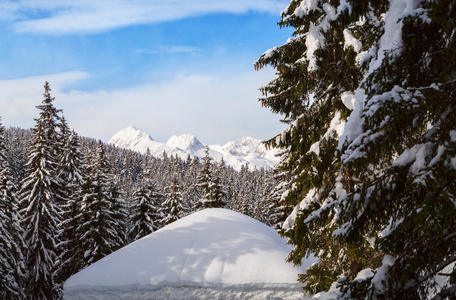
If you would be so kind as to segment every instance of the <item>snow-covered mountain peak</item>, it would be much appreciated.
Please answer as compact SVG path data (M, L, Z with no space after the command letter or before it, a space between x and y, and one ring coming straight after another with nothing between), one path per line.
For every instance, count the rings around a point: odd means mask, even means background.
M188 156L202 158L205 156L205 149L206 145L200 142L194 135L186 134L178 136L174 135L165 143L156 142L146 133L138 129L133 126L129 126L115 134L110 140L109 143L119 147L136 151L145 154L148 148L151 154L156 157L162 157L163 153L173 156L176 155L182 159L186 159ZM216 162L223 160L230 166L239 171L244 164L251 170L264 168L271 169L280 159L276 156L279 150L266 150L260 140L249 137L245 137L236 141L228 142L224 146L216 145L210 145L209 154Z
M128 127L123 129L115 134L108 142L109 143L117 146L121 148L126 148L130 149L134 148L141 152L145 152L148 148L148 144L155 142L148 134L141 130L133 126Z
M186 151L186 150L195 151L205 148L205 147L194 135L188 134L178 136L174 135L167 140L166 144L167 146L177 148Z
M235 155L242 155L244 156L249 154L254 153L261 155L265 153L266 151L265 146L263 145L261 140L250 137L244 137L236 141L232 141L227 143L222 147L231 153Z

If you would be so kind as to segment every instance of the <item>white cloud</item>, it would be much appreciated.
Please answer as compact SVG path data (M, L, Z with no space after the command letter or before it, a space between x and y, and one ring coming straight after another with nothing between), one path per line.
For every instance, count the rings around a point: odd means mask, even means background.
M70 83L87 78L89 75L84 72L67 72L63 73L38 76L12 80L0 80L0 115L5 126L20 126L25 128L32 127L34 122L33 118L37 117L37 112L35 106L39 105L43 99L44 83L47 81L51 83L52 94L55 95L55 91L59 91Z
M17 32L25 32L51 34L86 33L100 32L131 25L142 24L151 24L216 13L244 13L251 11L278 13L284 8L287 1L283 0L175 0L112 0L108 1L102 0L67 0L55 1L33 0L24 0L14 1L10 0L4 4L8 9L8 13L18 19L12 26Z
M178 54L190 54L191 56L195 56L199 57L204 56L204 52L203 51L200 47L190 46L158 46L156 47L144 49L138 49L134 52L138 53L153 54L159 55Z
M158 141L165 142L171 135L189 133L196 135L203 143L220 144L246 136L264 139L270 138L282 130L284 126L278 122L279 118L256 102L259 95L257 87L266 83L273 75L269 72L248 72L234 77L224 77L208 75L179 75L168 82L109 91L101 90L93 92L77 91L62 92L61 87L63 82L68 86L68 81L81 79L86 74L74 73L55 74L55 77L47 77L53 89L52 95L56 98L55 107L63 109L70 126L82 135L101 139L106 141L115 133L125 127L133 125L147 132ZM8 101L13 101L15 105L2 112L4 126L33 126L33 119L37 114L35 107L42 99L43 77L12 81L0 81L0 107L9 106ZM66 79L56 79L63 75Z

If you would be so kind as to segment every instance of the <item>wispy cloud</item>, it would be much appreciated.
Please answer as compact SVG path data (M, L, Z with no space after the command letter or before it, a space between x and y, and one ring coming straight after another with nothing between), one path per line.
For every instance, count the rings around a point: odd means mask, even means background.
M38 0L7 0L0 5L5 8L3 13L5 19L15 20L11 25L15 31L25 33L60 34L83 33L94 33L137 24L151 24L216 13L231 13L238 14L253 11L277 13L285 6L287 0L164 0L78 0L62 0L58 1Z
M199 47L191 46L156 46L158 47L154 47L145 49L138 49L134 52L141 54L141 53L146 54L158 55L181 54L185 54L190 55L196 57L200 57L204 56L204 52L202 51L204 50Z
M83 78L88 75L77 71L50 76L36 77L16 80L0 81L0 115L5 126L14 126L29 127L33 126L33 119L38 113L35 107L42 99L44 79L50 81L56 107L62 108L70 126L82 135L107 140L119 130L130 125L134 125L151 134L155 140L165 142L172 134L194 133L203 143L223 143L245 136L266 139L283 130L278 117L263 107L255 100L260 96L256 88L261 85L273 76L272 72L248 72L240 74L219 76L207 74L176 75L172 80L128 88L112 90L99 90L91 92L77 90L63 91L61 87L68 87L69 83Z
M65 88L70 84L74 84L74 82L88 78L90 74L83 72L65 72L63 73L37 76L11 80L0 80L0 115L3 119L6 126L20 126L25 128L33 126L33 120L36 116L36 111L35 106L40 104L43 99L42 95L44 91L44 82L49 81L53 90L52 95L61 94L61 90Z

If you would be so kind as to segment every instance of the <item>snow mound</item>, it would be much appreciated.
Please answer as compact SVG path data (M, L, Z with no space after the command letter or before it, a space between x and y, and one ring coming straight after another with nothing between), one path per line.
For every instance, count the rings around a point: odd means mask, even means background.
M112 299L147 297L156 299L162 297L180 298L178 294L187 289L182 298L190 295L194 298L203 299L212 299L218 295L237 298L244 296L253 299L266 299L273 296L294 299L303 296L297 280L299 273L303 273L314 261L310 259L304 262L303 267L299 269L284 261L291 248L272 228L245 215L225 209L207 209L187 216L111 254L69 278L64 285L65 299L99 298L117 296Z

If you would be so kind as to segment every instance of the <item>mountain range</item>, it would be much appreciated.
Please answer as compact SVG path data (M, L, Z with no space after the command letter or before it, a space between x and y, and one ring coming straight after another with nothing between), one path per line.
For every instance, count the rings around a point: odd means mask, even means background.
M116 133L109 141L108 143L121 148L137 151L144 154L148 149L153 156L158 157L163 157L163 152L172 157L176 155L185 160L188 156L201 158L205 157L206 145L200 142L194 135L186 134L178 136L174 135L168 139L167 143L161 143L156 141L147 133L133 126L129 126ZM215 161L219 162L223 159L225 163L239 171L244 164L251 170L264 168L271 169L279 162L279 156L280 150L276 149L267 150L261 140L250 137L244 137L236 141L231 141L222 146L220 145L208 145L209 149L209 154Z

